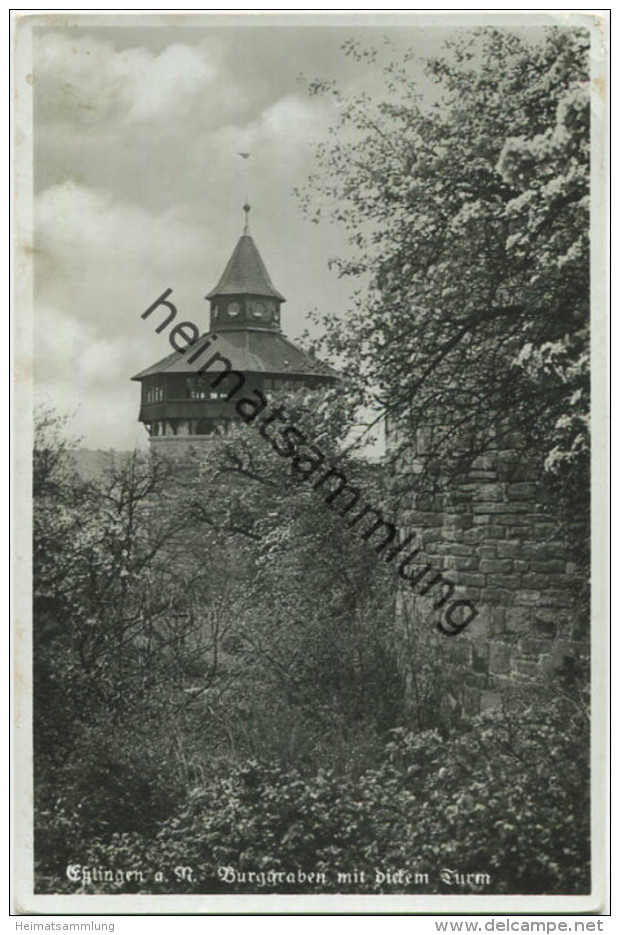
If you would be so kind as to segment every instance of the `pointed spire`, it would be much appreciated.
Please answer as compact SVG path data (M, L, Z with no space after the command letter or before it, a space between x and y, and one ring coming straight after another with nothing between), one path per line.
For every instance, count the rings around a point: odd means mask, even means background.
M219 295L252 295L270 297L285 301L284 296L274 287L260 254L249 231L249 218L250 206L247 202L242 206L245 213L245 224L243 234L240 238L216 287L205 298L211 299Z

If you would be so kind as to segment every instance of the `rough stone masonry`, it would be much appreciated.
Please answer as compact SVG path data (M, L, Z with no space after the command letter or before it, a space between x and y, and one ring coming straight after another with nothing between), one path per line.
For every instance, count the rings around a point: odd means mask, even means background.
M588 620L578 613L578 594L583 581L576 564L571 561L568 545L558 535L558 523L545 505L545 493L537 479L537 469L531 461L525 465L516 450L499 447L480 456L463 482L438 496L409 493L401 503L400 528L417 531L423 546L417 558L421 567L427 563L447 571L459 597L475 602L479 615L456 640L437 640L436 629L428 623L437 616L432 600L402 587L397 600L397 627L401 637L405 680L413 702L420 691L420 673L434 661L448 718L470 716L500 704L502 689L544 681L567 664L567 660L585 660L589 657ZM424 429L418 431L404 469L415 474L419 469L415 458L424 446ZM388 450L395 447L397 431L388 427Z

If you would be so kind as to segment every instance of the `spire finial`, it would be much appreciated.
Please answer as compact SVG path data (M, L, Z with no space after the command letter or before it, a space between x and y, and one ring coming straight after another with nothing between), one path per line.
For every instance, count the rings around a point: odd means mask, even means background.
M246 202L243 207L245 214L244 236L249 234L249 213L251 209L249 203Z

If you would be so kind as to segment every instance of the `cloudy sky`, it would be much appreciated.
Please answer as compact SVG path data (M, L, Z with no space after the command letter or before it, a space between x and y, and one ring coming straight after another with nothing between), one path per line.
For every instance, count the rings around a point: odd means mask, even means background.
M119 27L111 14L72 21L55 14L34 30L35 332L37 397L74 416L71 424L88 448L127 448L147 444L144 428L137 423L139 386L129 378L168 353L168 344L139 315L170 286L180 314L206 330L208 305L203 296L215 285L243 229L242 203L249 192L252 232L276 287L287 297L282 326L293 339L304 331L308 311L315 306L346 319L347 299L353 287L328 270L328 259L344 250L343 232L331 226L313 226L302 217L292 189L303 185L314 166L314 148L335 121L334 104L309 98L298 76L336 78L343 90L380 90L379 69L362 68L342 55L341 44L351 37L381 44L385 37L424 56L439 52L451 28L425 28L412 15L406 25L333 25L282 25L263 16L239 17L232 26L214 17L153 16L149 20L127 17ZM247 162L238 156L239 151L253 154Z

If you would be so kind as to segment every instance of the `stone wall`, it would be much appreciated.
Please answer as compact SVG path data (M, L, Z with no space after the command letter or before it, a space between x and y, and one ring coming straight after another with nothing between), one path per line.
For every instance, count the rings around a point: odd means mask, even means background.
M437 496L407 494L400 507L399 527L407 533L418 533L415 544L422 546L410 567L412 572L430 565L456 586L453 598L470 600L479 613L462 633L448 637L436 630L444 610L433 607L442 593L435 589L421 597L422 582L416 586L401 583L397 604L397 625L402 640L404 669L412 704L439 692L444 717L469 716L500 704L502 689L544 681L576 660L586 660L589 652L587 614L577 612L583 604L583 576L572 560L542 487L536 480L536 468L527 464L512 450L499 449L480 456L465 481ZM415 471L415 458L408 467Z

